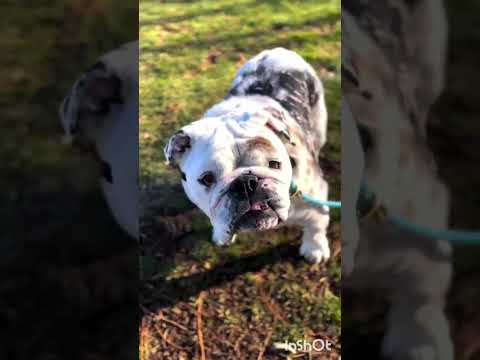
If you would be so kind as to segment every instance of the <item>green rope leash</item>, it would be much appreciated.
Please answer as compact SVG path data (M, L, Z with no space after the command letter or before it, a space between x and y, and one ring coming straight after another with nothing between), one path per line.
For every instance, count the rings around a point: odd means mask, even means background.
M384 210L385 217L398 227L414 234L429 238L446 240L455 243L460 243L466 245L480 245L480 232L457 230L439 230L416 224L405 219L391 214ZM363 182L357 204L357 213L361 219L364 214L370 211L378 206L377 200L374 192L369 189L367 185Z
M304 201L310 204L317 206L325 206L331 208L341 208L341 202L333 201L325 201L317 199L309 195L305 194L304 194L299 190L297 185L296 184L292 178L292 180L290 186L290 192L291 196L299 195Z

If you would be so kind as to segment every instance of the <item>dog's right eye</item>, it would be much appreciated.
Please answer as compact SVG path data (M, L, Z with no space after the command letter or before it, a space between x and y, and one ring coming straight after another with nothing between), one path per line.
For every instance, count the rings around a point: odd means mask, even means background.
M216 181L216 179L213 173L209 172L204 174L198 179L199 183L207 187L208 188L212 186Z

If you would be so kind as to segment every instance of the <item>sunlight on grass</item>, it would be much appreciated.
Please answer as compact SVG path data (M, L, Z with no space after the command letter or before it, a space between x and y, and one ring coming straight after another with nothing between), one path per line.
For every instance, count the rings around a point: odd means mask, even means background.
M338 120L338 102L330 99L340 98L339 75L340 34L339 1L306 1L300 7L287 1L269 2L254 2L245 0L239 3L230 1L204 1L185 4L179 3L142 2L140 6L140 47L141 51L140 72L141 126L141 175L144 182L165 177L166 168L160 164L163 159L162 149L168 136L179 127L199 118L206 109L223 98L233 78L235 72L243 62L263 49L281 46L295 50L314 66L321 75L325 70L334 72L334 78L323 78L327 91L327 101L336 107L331 109L329 138L337 140L339 131Z

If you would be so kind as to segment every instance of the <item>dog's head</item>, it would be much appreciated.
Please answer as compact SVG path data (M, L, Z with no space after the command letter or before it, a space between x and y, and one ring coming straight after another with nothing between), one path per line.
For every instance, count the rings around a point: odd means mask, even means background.
M77 79L60 105L59 113L66 141L73 144L77 148L87 152L98 166L99 178L105 197L114 216L121 227L134 238L138 238L138 76L138 43L129 43L102 56L97 63L86 71Z
M287 151L279 136L275 132L277 130L267 112L253 114L246 112L225 118L219 117L210 117L191 123L172 136L165 147L165 155L169 163L179 169L182 175L182 184L189 199L201 209L209 218L214 228L213 233L213 241L221 246L233 241L235 233L250 230L269 230L287 219L290 203L289 188L292 176L292 168Z

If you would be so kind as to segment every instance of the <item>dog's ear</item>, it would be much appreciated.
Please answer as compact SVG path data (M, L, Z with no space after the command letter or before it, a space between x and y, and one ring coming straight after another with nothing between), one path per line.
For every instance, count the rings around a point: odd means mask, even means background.
M122 81L112 70L108 69L104 62L100 61L84 73L74 84L71 89L69 94L64 98L59 110L61 121L64 129L66 142L71 142L75 136L88 126L83 122L88 121L89 114L96 116L108 114L111 104L123 104L122 93Z
M164 149L165 156L168 164L172 166L177 166L181 159L184 155L191 147L191 137L182 130L180 130L171 137L168 142Z
M421 112L427 112L443 90L445 78L445 69L448 32L448 28L445 10L443 1L433 0L405 0L407 10L406 23L404 27L405 31L405 43L409 57L411 60L410 69L412 69L409 80L406 85L413 90L411 92L417 106Z
M120 104L123 102L122 97L122 82L120 78L110 70L106 68L106 65L102 62L97 62L86 74L83 84L83 97L81 106L91 112L102 114L108 112L111 104Z

